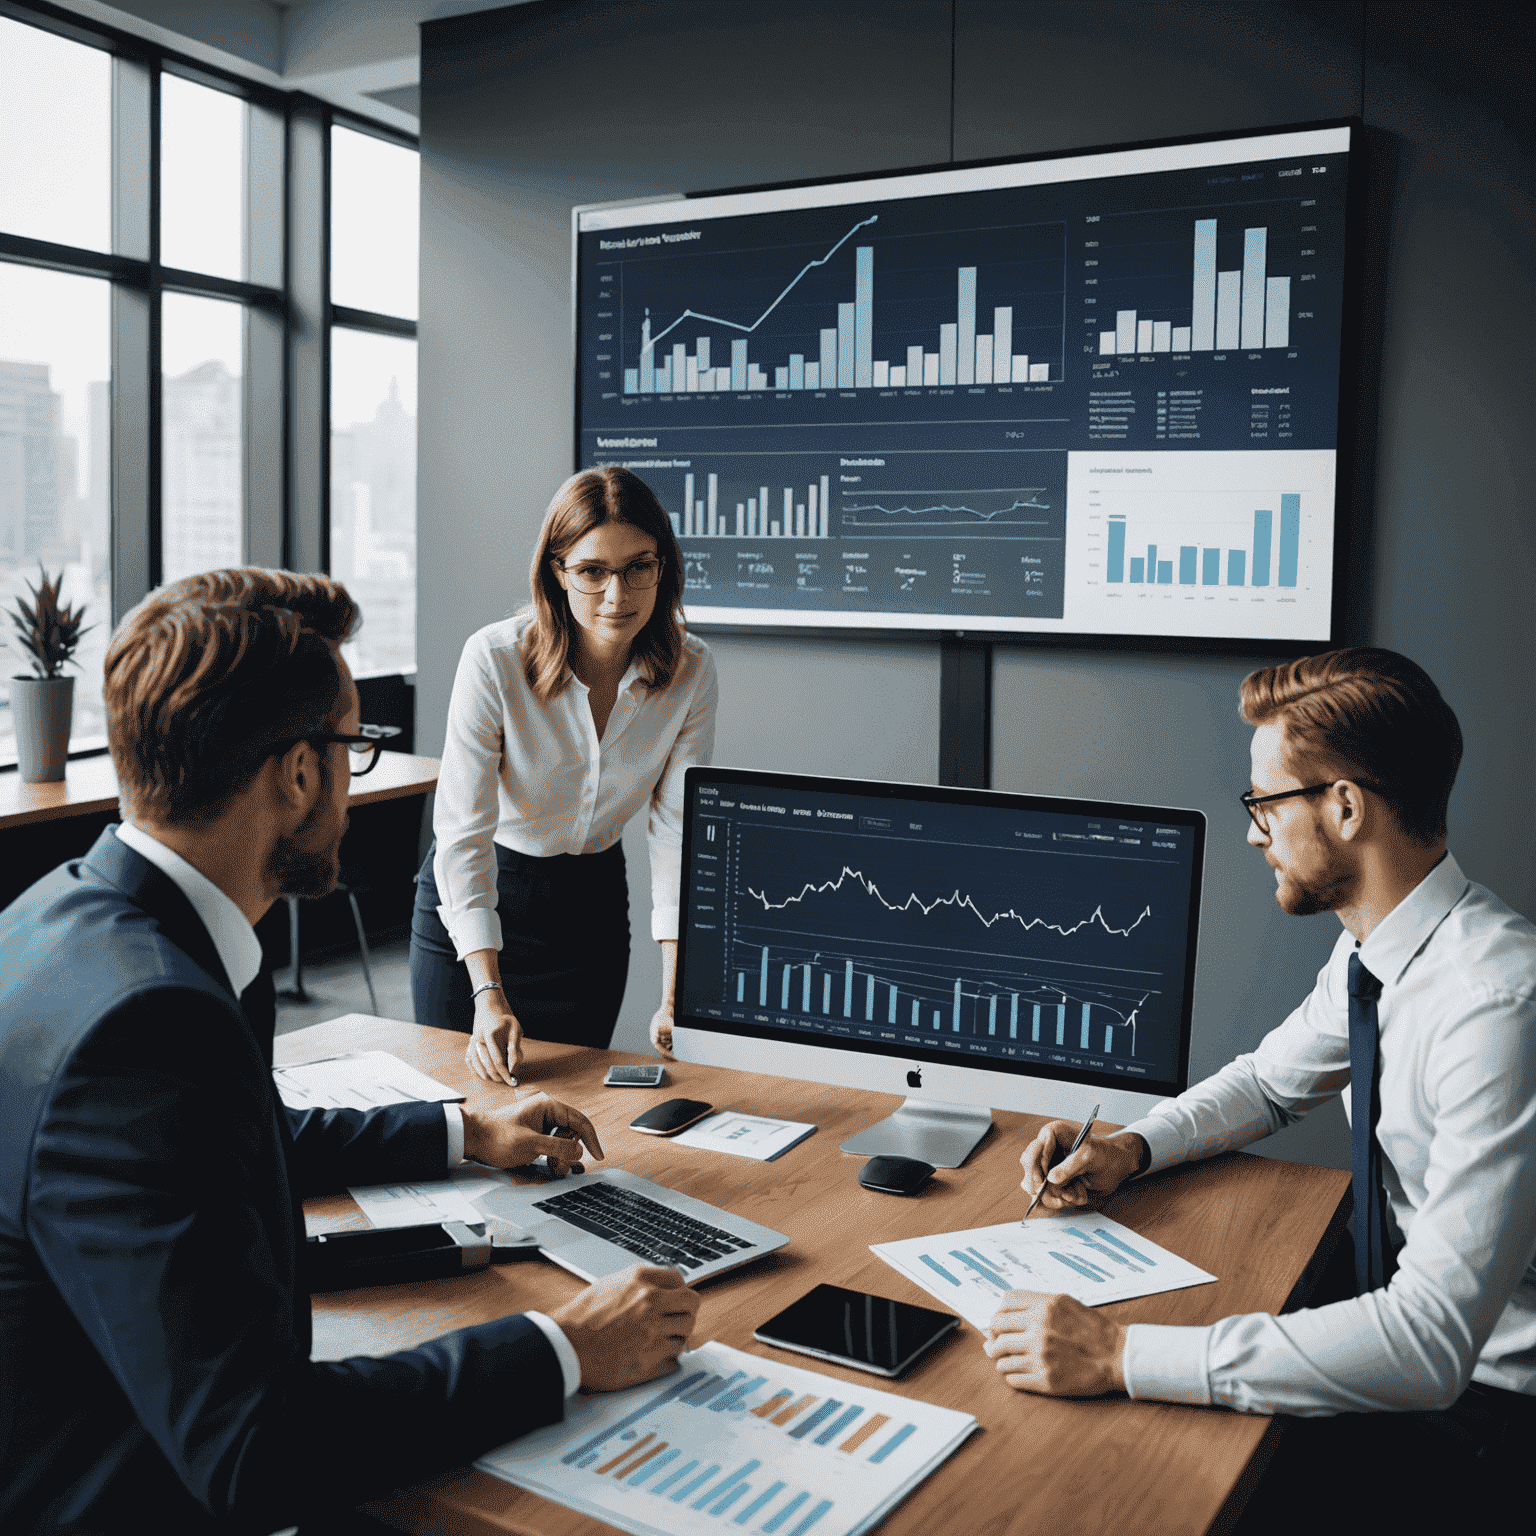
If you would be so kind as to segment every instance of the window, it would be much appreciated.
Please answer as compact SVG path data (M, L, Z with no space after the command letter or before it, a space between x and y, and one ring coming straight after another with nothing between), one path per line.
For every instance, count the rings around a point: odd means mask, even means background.
M0 16L0 144L0 229L21 236L100 251L111 250L111 59L106 53Z
M366 627L348 653L360 673L414 667L418 155L414 145L341 116L308 95L279 93L86 17L8 0L0 27L0 602L8 606L39 570L64 573L64 600L86 604L89 629L77 654L73 752L102 743L101 662L115 623L153 587L207 569L249 562L307 570L333 568L363 604ZM15 762L8 677L28 668L11 643L0 640L0 770Z
M416 506L415 501L417 257L419 218L418 154L414 151L337 125L331 132L331 302L330 569L360 604L365 622L346 654L355 673L410 671L415 665Z
M415 320L418 314L419 153L337 125L331 134L331 295L333 304Z
M331 573L344 584L362 608L364 624L345 652L353 673L408 672L415 664L415 603L416 341L337 327L332 331L331 392Z
M0 601L8 612L38 581L40 564L53 578L63 573L62 601L86 605L88 629L75 656L74 735L76 746L105 740L101 701L102 661L112 624L109 573L109 285L102 280L0 263ZM15 754L9 702L9 678L31 673L30 664L5 621L6 647L0 693L0 762Z
M161 558L161 581L172 582L197 572L242 564L243 500L243 308L237 303L171 292L162 300L162 416L163 428Z
M165 73L161 77L161 260L166 266L232 279L244 278L244 244L246 103L237 97Z

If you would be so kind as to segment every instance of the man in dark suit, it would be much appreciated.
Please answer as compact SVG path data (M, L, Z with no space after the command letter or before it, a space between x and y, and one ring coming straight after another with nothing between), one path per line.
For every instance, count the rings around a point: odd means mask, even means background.
M301 1196L307 1189L441 1175L463 1156L515 1167L544 1152L562 1167L602 1151L586 1117L541 1095L490 1113L435 1105L289 1114L270 1080L274 1004L252 925L280 894L319 895L333 887L346 812L349 748L361 748L357 693L339 649L359 617L346 591L325 577L239 570L188 579L150 598L124 620L107 653L104 696L126 821L0 912L0 1527L8 1531L273 1531L434 1473L560 1416L571 1391L625 1387L671 1370L691 1331L698 1300L673 1269L635 1269L588 1289L551 1317L526 1313L460 1331L386 1358L312 1364Z

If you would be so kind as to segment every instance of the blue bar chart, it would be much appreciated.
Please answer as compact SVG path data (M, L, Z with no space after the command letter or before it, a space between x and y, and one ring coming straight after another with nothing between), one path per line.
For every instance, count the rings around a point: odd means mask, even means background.
M1298 579L1302 496L1298 493L1282 492L1278 498L1280 513L1278 546L1274 540L1274 508L1255 508L1252 513L1251 539L1245 548L1226 548L1226 586L1263 588L1270 586L1272 575L1278 588L1296 588ZM1107 540L1104 573L1105 583L1219 586L1223 549L1222 545L1179 544L1176 575L1173 559L1159 559L1157 543L1147 543L1145 557L1132 559L1127 573L1125 550L1131 537L1125 514L1110 513L1106 523Z
M658 1390L657 1384L599 1397L572 1400L565 1420L495 1451L477 1463L482 1469L633 1532L708 1533L748 1531L789 1536L839 1536L864 1525L871 1513L920 1480L976 1427L973 1417L871 1389L854 1389L810 1371L773 1364L714 1343L683 1356L683 1371Z
M1009 1291L1018 1289L1069 1294L1091 1306L1207 1283L1213 1276L1098 1212L1084 1212L873 1245L875 1254L978 1327L984 1329Z

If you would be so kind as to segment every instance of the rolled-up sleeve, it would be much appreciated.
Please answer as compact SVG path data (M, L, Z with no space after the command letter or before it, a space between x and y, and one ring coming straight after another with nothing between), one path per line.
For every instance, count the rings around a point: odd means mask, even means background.
M503 750L503 711L489 661L477 637L471 637L462 654L451 695L433 819L436 848L433 871L439 897L438 914L453 941L458 960L479 949L501 949L502 931L497 908L497 864L493 838L498 824L498 780Z
M688 767L709 765L713 753L718 684L714 661L707 648L699 646L696 682L690 706L651 796L648 833L652 886L652 936L656 941L676 940L678 932L682 827L684 807L684 777Z

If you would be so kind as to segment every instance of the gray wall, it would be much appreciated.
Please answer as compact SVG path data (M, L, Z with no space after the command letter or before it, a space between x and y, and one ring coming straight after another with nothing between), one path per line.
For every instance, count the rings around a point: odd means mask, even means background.
M1462 718L1469 750L1452 815L1453 846L1467 869L1526 912L1536 911L1530 820L1532 716L1519 702L1536 668L1529 593L1536 563L1530 478L1516 463L1530 436L1532 341L1529 24L1446 4L1097 0L724 4L717 0L549 1L426 26L422 54L422 262L418 733L424 751L438 750L456 656L467 634L526 598L526 559L548 494L571 467L569 207L587 201L1352 115L1372 129L1362 445L1352 473L1359 533L1351 553L1352 638L1401 648L1429 668ZM1192 1069L1201 1076L1250 1045L1300 996L1337 933L1334 918L1287 919L1274 906L1270 873L1243 841L1247 735L1234 714L1237 680L1270 657L1208 658L1018 647L997 650L993 776L996 787L1197 805L1212 818ZM723 683L717 761L932 781L937 767L937 647L932 641L881 644L712 639ZM627 833L637 946L616 1045L640 1049L656 985L642 834ZM1348 1166L1342 1113L1332 1110L1264 1144L1277 1154Z

